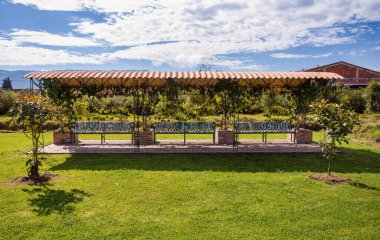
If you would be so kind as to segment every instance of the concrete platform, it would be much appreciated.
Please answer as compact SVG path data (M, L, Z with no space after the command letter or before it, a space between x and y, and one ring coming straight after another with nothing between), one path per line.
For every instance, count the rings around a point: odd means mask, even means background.
M138 152L136 147L130 144L130 141L113 140L109 140L104 144L100 144L100 141L94 140L83 140L79 144L63 145L56 145L52 144L45 147L42 153L51 154L84 154L97 153L101 154L106 153L112 154L113 153L320 153L321 151L319 145L314 143L312 144L297 144L285 142L269 142L271 143L254 142L247 144L240 144L235 152L232 145L215 145L206 141L199 140L195 141L189 141L189 143L185 145L181 144L181 141L175 141L178 143L173 145L172 141L167 142L163 141L155 145L141 146Z

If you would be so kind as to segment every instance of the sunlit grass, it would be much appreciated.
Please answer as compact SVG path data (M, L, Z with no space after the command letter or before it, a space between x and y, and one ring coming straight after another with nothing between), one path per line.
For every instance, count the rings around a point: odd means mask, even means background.
M0 239L187 239L380 239L380 150L355 143L344 145L333 164L334 173L352 179L356 184L331 185L308 179L311 173L326 171L327 165L318 154L131 154L48 155L42 171L49 171L59 175L47 187L18 185L10 181L16 177L25 175L25 153L30 147L30 141L20 133L0 134ZM51 133L45 133L45 143L51 143ZM314 133L315 142L323 137L321 133Z

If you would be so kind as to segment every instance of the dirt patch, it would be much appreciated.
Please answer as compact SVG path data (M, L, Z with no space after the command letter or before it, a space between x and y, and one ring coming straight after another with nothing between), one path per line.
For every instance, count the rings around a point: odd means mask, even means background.
M91 217L95 215L95 212L91 211L86 211L88 212L85 212L81 215L86 218Z
M313 174L308 177L314 180L316 180L323 181L329 183L338 184L342 183L351 182L350 179L340 176L324 174Z
M25 217L31 216L32 214L32 212L28 210L22 210L24 211L20 211L19 210L18 215Z
M39 176L28 176L18 177L12 180L12 183L15 183L23 185L42 185L46 183L50 180L53 179L59 175L57 175L47 172L46 173L38 175Z

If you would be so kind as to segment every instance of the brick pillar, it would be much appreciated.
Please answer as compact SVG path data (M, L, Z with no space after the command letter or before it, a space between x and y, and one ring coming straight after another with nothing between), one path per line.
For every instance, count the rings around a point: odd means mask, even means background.
M232 145L234 141L234 131L232 130L217 130L216 133L216 140L217 144L224 145Z
M142 145L153 145L154 143L154 134L153 130L142 131L142 130L138 132L134 132L134 142L137 146L137 144Z
M64 132L64 133L56 131L53 131L53 143L57 145L64 144L70 144L74 142L74 133L72 131ZM77 136L75 136L76 139L75 139L77 143Z
M300 128L301 129L297 129L295 134L293 134L293 140L295 143L302 144L308 144L312 143L312 130ZM288 141L291 141L291 135L289 132L288 137Z

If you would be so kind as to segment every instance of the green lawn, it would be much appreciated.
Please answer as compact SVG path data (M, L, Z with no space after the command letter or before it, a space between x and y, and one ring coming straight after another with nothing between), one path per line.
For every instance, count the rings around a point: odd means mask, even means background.
M331 185L307 179L309 174L316 172L325 172L327 165L318 154L198 154L84 155L50 155L43 168L58 175L48 186L41 187L12 184L11 179L25 174L24 152L28 150L29 142L21 133L2 133L0 139L0 239L193 239L380 239L380 150L362 145L351 144L341 147L343 151L333 165L333 170L337 174L351 178L356 184ZM51 142L51 134L45 134L45 142ZM316 138L322 137L317 133Z

